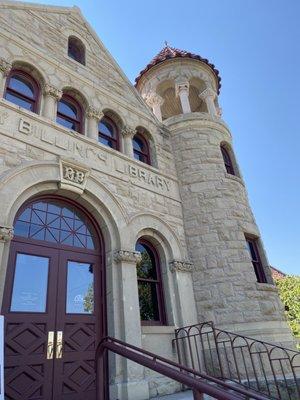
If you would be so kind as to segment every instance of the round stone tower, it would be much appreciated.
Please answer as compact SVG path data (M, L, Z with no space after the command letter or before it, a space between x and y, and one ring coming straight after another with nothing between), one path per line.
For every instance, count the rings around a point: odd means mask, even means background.
M231 133L221 117L221 110L218 103L218 96L221 85L218 70L206 59L191 53L166 46L147 66L136 79L136 87L157 118L170 132L177 171L182 202L185 231L189 255L195 266L193 276L194 290L199 322L214 320L216 326L246 335L287 344L292 342L291 334L284 317L283 308L274 285L267 259L256 223L249 204L244 183L233 152Z

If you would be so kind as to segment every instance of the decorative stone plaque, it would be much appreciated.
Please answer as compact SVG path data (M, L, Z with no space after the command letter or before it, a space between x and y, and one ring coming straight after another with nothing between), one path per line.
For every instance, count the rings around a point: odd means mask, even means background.
M58 186L63 189L71 190L77 193L82 194L85 189L87 179L90 173L90 169L83 166L79 164L60 159L60 172L61 180Z

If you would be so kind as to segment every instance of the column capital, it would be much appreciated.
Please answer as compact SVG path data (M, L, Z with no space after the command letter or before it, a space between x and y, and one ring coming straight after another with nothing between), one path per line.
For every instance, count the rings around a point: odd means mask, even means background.
M142 257L140 252L124 250L119 250L114 252L114 260L117 262L123 262L132 263L136 264L136 263L141 261Z
M156 93L150 93L145 99L146 103L151 107L160 106L164 103L164 99L159 95Z
M174 260L170 262L169 267L169 268L172 273L177 272L193 272L194 268L194 267L193 263L186 261Z
M0 227L0 242L7 242L13 239L14 234L14 230L13 227L1 226Z
M133 137L136 133L136 129L132 128L128 126L124 126L121 131L122 136L125 137L129 137L133 138Z
M101 110L94 108L96 107L90 106L87 108L86 115L89 118L95 119L99 121L103 118L104 114Z
M59 89L51 85L47 84L45 84L43 88L43 90L44 94L52 97L56 99L55 100L59 101L61 98L63 94L62 90Z
M217 96L217 94L213 89L209 88L207 88L199 94L199 97L203 100L205 101L207 98L212 97L214 100Z
M5 60L4 58L0 57L0 72L1 72L3 76L7 76L9 73L12 67L12 64Z
M189 91L189 83L190 82L186 81L175 82L175 92L177 97L178 95L179 97L180 93L184 92L188 93Z

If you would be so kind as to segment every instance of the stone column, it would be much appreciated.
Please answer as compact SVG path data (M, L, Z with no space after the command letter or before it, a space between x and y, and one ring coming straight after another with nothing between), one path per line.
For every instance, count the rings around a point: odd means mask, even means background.
M3 97L4 92L5 80L9 73L12 67L12 65L3 58L0 58L0 97Z
M53 121L57 120L56 119L57 109L57 102L61 99L63 92L59 89L55 87L48 84L46 84L43 89L44 97L43 112L43 116Z
M176 96L179 96L182 108L183 113L190 113L191 111L191 109L189 101L189 83L187 82L179 82L181 83L176 83L175 89L176 91Z
M217 94L213 89L209 88L208 88L199 94L200 99L204 101L205 101L206 104L208 109L209 114L213 117L219 116L218 115L217 110L214 101L217 95Z
M128 156L132 158L134 158L133 147L132 140L136 132L136 130L127 126L124 126L121 132L123 137L124 145L124 153Z
M153 93L146 98L146 103L151 107L154 114L159 121L162 122L162 118L161 107L164 102L164 99L156 93Z
M141 260L141 254L138 252L123 250L119 250L114 253L114 261L118 263L120 267L120 276L121 274L120 287L121 311L122 321L120 321L122 335L121 340L138 347L142 347L141 334L141 326L139 306L136 263ZM118 395L117 399L124 400L130 400L149 399L149 394L148 384L144 379L144 368L141 366L126 359L123 359L123 376L124 380L122 386L118 390Z
M98 128L99 121L101 120L104 115L105 114L101 111L91 106L87 109L86 115L87 119L87 136L92 139L98 142L99 131Z
M176 292L176 297L180 306L178 314L180 319L179 326L185 326L195 324L197 323L197 314L195 301L194 297L194 293L192 275L194 268L193 264L187 261L172 260L169 266L170 271L173 273L174 285Z
M7 259L5 255L4 257L4 251L5 247L9 245L9 243L13 238L14 234L14 230L13 227L3 226L5 225L0 225L0 266L1 264L0 273L0 303L2 304L3 295L5 282L6 271ZM8 252L5 252L7 256L8 256Z

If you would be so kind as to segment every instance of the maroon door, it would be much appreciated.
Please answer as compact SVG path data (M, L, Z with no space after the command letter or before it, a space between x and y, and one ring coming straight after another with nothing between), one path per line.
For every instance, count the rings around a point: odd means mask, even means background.
M5 318L5 381L6 391L5 398L11 400L96 400L94 359L96 342L103 336L103 314L102 303L103 283L99 241L92 223L76 206L55 198L41 198L22 208L15 222L15 238L11 245L2 311Z

